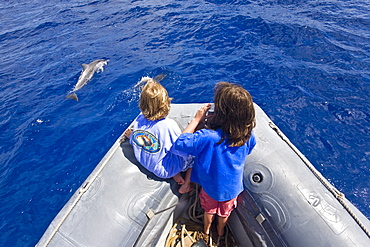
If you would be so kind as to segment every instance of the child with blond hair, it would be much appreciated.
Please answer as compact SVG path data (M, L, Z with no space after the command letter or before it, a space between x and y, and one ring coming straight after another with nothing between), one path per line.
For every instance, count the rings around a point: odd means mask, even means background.
M124 135L130 138L130 143L133 147L135 156L139 163L149 171L161 178L172 178L180 185L179 192L183 194L189 192L192 188L190 181L192 157L185 153L177 151L173 148L173 144L181 133L180 128L174 120L167 117L170 110L170 103L172 99L168 96L168 92L161 84L149 77L145 77L146 83L141 92L139 105L141 112L134 122L133 129L129 129ZM186 171L184 180L180 172Z

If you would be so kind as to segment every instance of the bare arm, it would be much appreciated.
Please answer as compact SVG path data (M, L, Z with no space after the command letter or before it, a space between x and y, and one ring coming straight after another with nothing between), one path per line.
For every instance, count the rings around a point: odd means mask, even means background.
M212 104L209 103L205 104L197 111L195 116L190 122L187 127L186 127L182 133L194 133L195 130L200 122L204 121L207 113L211 106L211 105Z

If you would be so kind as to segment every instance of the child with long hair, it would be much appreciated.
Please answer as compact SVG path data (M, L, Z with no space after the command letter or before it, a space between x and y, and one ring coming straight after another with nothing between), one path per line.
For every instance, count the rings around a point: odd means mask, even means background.
M186 193L192 190L190 181L192 157L185 153L177 151L173 148L173 144L181 133L180 128L174 120L167 117L170 110L170 103L172 99L168 96L168 92L162 85L151 78L145 77L146 83L141 92L139 105L141 113L134 122L133 128L126 131L125 136L130 138L130 143L133 147L135 156L139 163L152 173L161 178L172 178L182 186L178 189L180 193ZM184 180L180 172L186 171Z
M209 234L211 224L215 216L218 215L217 231L219 236L224 235L224 228L231 212L236 206L236 198L243 190L243 177L244 165L247 155L250 154L256 143L252 130L255 126L255 113L252 98L248 91L238 85L225 82L220 82L215 86L214 114L207 121L208 129L202 129L194 132L199 124L205 120L207 112L210 108L211 104L205 104L198 110L195 116L176 141L175 148L181 151L186 152L195 157L191 177L191 181L198 183L202 188L200 194L200 202L202 207L205 211L204 216L204 233Z

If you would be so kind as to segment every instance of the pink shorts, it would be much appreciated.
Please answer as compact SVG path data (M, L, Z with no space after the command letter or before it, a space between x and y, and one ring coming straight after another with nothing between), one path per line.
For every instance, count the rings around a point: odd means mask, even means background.
M220 202L213 199L205 192L202 187L200 194L199 193L200 202L202 207L207 213L212 214L216 214L221 217L228 217L232 211L237 205L237 197L227 201Z

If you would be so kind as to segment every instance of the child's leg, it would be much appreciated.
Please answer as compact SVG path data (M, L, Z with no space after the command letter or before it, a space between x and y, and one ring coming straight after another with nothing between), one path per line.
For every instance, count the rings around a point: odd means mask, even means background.
M222 236L224 233L224 229L226 225L227 221L229 217L230 216L224 217L218 216L218 220L217 231L219 236Z
M211 213L204 212L204 232L205 234L209 234L210 233L210 229L212 222L214 218L214 214L209 214Z
M185 182L185 181L179 172L178 174L176 174L173 178L179 185L183 185Z
M218 218L217 231L219 236L222 236L224 233L224 229L231 213L236 206L237 204L237 200L236 202L237 197L234 198L228 201L219 202L218 207Z
M192 168L190 168L186 171L185 176L185 180L181 187L179 189L179 193L183 194L186 193L187 193L194 189L193 188L191 185L191 181L190 180Z

